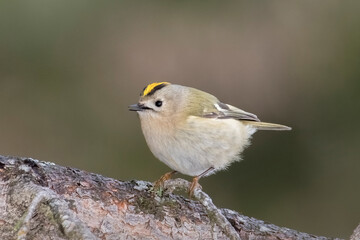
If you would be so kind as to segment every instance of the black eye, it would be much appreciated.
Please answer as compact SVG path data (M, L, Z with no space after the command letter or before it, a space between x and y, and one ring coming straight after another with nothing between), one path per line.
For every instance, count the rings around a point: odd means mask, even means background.
M155 103L155 104L157 107L161 107L162 105L162 101L161 100L157 100Z

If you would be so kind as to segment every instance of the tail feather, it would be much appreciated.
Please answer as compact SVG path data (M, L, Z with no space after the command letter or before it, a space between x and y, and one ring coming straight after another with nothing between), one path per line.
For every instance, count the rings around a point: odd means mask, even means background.
M254 127L258 130L291 130L291 127L290 127L283 125L272 123L263 122L249 121L241 121L246 124Z

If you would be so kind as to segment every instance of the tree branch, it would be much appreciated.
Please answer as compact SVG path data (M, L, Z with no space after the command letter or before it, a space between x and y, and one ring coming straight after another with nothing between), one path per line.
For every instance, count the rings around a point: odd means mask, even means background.
M232 210L216 208L210 197L199 189L195 190L194 195L197 200L189 200L172 192L176 189L187 188L189 183L182 179L175 179L166 182L165 186L166 190L161 197L154 194L152 183L141 181L120 181L72 168L64 167L27 158L0 157L0 239L6 240L11 239L170 239L280 239L321 239L325 240L330 238L316 236L277 226L252 218L244 216Z

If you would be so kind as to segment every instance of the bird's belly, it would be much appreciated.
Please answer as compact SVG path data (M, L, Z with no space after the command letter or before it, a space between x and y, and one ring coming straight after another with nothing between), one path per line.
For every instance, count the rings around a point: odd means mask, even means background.
M234 161L239 160L239 154L249 142L250 134L249 128L239 121L232 119L210 119L194 117L189 117L186 127L178 128L174 134L169 135L165 133L160 133L155 136L145 136L147 142L151 151L156 157L167 165L172 169L187 175L194 176L199 175L211 167L217 171L225 168Z

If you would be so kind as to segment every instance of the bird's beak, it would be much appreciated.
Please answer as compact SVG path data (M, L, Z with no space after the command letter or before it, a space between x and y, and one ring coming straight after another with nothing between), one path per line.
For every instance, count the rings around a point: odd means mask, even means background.
M130 111L142 111L146 109L150 109L142 104L137 103L139 104L135 104L128 106L128 107Z

